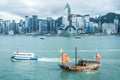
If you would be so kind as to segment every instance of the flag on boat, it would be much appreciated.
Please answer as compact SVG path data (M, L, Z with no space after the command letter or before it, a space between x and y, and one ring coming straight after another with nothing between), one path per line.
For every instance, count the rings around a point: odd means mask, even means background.
M17 48L16 53L17 55L19 52Z
M61 54L63 52L62 48L59 50Z

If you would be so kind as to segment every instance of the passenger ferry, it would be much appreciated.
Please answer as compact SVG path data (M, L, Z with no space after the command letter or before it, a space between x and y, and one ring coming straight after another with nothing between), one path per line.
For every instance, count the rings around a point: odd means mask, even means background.
M35 53L22 52L18 52L17 50L12 57L11 55L11 59L12 61L17 60L38 60L38 58L33 54Z

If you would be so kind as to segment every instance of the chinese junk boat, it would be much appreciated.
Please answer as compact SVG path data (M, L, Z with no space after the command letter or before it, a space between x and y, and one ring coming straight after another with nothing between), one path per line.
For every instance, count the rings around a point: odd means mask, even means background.
M38 60L38 58L33 54L35 53L22 52L18 52L17 50L12 57L11 55L11 59L12 61L17 60Z
M75 54L76 52L75 59L75 65L71 65L63 64L63 61L62 64L59 64L60 68L64 71L82 71L93 70L97 69L100 65L100 61L99 63L100 58L101 58L99 54L96 54L95 59L96 57L96 60L92 60L80 59L77 64L77 48L75 48ZM63 58L62 60L64 60ZM62 55L63 55L63 54L62 53Z

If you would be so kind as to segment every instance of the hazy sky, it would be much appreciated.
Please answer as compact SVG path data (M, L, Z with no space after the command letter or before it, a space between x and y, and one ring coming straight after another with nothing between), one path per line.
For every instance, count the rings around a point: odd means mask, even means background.
M56 18L62 15L64 10L64 8L66 4L66 2L68 2L71 8L73 14L74 13L80 14L82 15L89 14L90 16L94 16L101 15L105 14L109 12L113 12L120 13L120 0L0 0L0 18L7 19L13 19L17 20L22 19L27 15L31 17L33 15L38 15L40 19L41 18L44 18L48 16L53 16L51 17Z

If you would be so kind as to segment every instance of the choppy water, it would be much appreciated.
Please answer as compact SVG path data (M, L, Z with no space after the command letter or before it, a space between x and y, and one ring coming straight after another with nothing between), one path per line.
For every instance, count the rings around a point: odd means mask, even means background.
M40 39L40 36L35 37L29 36L0 36L0 80L119 80L120 78L120 36L82 36L82 38L80 39L76 39L72 37L57 37L59 36L53 37L46 37L44 40ZM98 52L100 53L102 57L101 62L101 67L97 70L93 71L79 72L62 72L58 65L60 63L59 58L60 54L59 49L62 48L64 53L65 52L68 53L71 62L69 62L74 64L74 59L73 61L74 55L74 49L76 45L78 49L78 57L92 59L96 52ZM10 58L13 53L16 49L19 49L19 51L34 52L39 58L39 60L37 61L21 61L11 62Z

